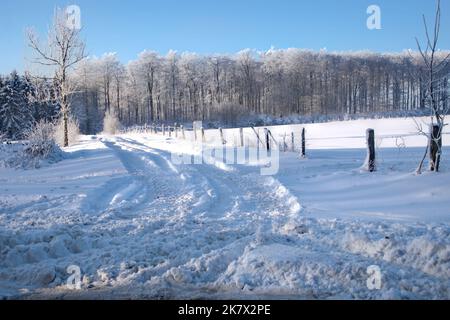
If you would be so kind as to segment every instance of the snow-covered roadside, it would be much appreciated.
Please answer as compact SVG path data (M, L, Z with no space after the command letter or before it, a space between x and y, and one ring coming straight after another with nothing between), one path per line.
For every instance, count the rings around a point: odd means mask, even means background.
M380 149L380 170L372 175L359 170L365 150L318 150L309 152L309 159L301 160L294 154L282 154L279 174L273 177L262 177L257 167L243 165L228 167L209 165L174 165L169 152L195 152L189 143L159 136L127 135L117 137L88 137L71 150L72 156L61 162L39 170L27 171L0 170L1 187L0 204L0 294L5 297L40 298L226 298L373 298L450 298L450 200L445 191L450 184L449 172L442 172L437 185L433 175L414 176L412 172L422 149ZM81 267L83 284L81 292L66 289L67 267L74 264ZM382 275L382 290L368 290L366 267L379 265ZM450 167L446 158L443 169Z

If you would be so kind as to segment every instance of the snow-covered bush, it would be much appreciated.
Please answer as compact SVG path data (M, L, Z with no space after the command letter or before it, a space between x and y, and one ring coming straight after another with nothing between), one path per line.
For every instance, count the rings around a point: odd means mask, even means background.
M34 159L46 159L53 156L55 153L59 153L59 149L55 141L55 128L54 124L44 121L40 121L33 126L26 134L26 138L27 140L26 145L23 151L25 155Z
M22 166L21 163L20 159L22 158L23 148L24 148L23 144L16 142L3 142L1 143L0 144L0 168L7 167L15 167Z
M77 120L70 116L68 120L68 133L69 145L75 143L78 139L80 133L79 128L79 124ZM61 117L56 124L54 135L54 136L56 143L60 146L64 146L64 122L62 117Z
M62 152L58 145L56 144L54 136L55 130L55 124L44 121L41 121L34 124L32 128L25 131L24 138L27 140L4 142L0 143L0 167L20 168L24 168L28 169L33 168L38 168L45 162L50 163L58 161L62 158Z
M121 125L117 117L114 113L108 111L105 115L103 123L103 132L107 134L116 134L120 129Z

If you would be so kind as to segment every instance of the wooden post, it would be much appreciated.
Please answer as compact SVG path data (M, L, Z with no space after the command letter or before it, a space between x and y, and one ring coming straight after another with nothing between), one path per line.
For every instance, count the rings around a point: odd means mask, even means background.
M184 126L182 125L180 126L182 134L182 137L185 141L186 136L185 138L185 133Z
M205 143L205 132L203 126L201 129L202 141L202 143Z
M178 138L178 127L176 122L174 125L174 128L175 138Z
M260 129L258 128L256 132L257 140L257 153L259 157L260 147Z
M433 171L438 172L439 170L440 158L440 152L442 145L442 134L439 125L431 125L430 130L429 152L430 154L430 171Z
M302 140L301 143L301 157L304 158L306 157L306 141L305 128L302 129L301 140Z
M373 129L367 129L366 133L367 143L367 158L367 170L370 172L374 172L376 169L376 164L375 159L376 161L375 150L375 134Z
M171 137L172 129L169 125L168 129L169 137Z
M244 145L244 141L243 128L241 128L239 129L240 135L240 146L243 147Z
M264 128L266 143L266 147L267 151L270 151L270 141L269 130L266 128Z
M223 133L223 129L221 128L219 128L220 138L221 138L221 142L224 146L226 144Z
M295 139L294 132L291 132L291 151L294 152L295 152Z
M163 123L162 128L162 133L164 137L165 135L165 127Z

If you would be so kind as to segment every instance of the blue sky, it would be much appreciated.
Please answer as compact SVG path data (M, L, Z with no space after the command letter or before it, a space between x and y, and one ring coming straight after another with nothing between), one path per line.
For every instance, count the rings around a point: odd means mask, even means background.
M69 1L47 0L0 0L0 73L10 72L13 68L22 72L29 64L26 59L29 54L25 39L25 30L29 27L35 27L40 34L44 35L49 25L55 7L76 4L81 7L83 32L89 54L98 56L106 52L117 52L123 63L133 59L144 49L151 49L165 54L169 49L202 53L233 53L245 48L266 50L273 46L277 48L297 47L318 50L324 48L330 51L369 50L380 52L402 50L415 47L414 36L424 37L420 15L425 14L432 22L435 4L433 0L231 0L78 0ZM450 2L442 0L442 29L440 49L450 49ZM380 5L382 24L382 30L367 30L366 25L366 8L372 4Z

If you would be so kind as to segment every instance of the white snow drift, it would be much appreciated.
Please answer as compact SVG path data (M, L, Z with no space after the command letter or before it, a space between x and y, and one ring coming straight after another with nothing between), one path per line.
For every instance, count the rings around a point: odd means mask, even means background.
M117 136L85 137L78 145L66 149L67 155L63 161L35 170L0 169L0 293L1 297L42 298L272 298L329 299L450 298L450 200L448 192L450 186L449 157L444 154L441 174L413 174L424 148L410 148L408 144L393 148L378 147L378 172L369 173L361 169L366 151L349 144L347 149L327 150L327 145L309 143L308 159L300 159L296 153L282 153L279 173L274 176L260 176L258 167L253 165L220 166L207 164L193 165L171 163L171 152L196 153L191 143L158 135L129 134ZM332 131L346 137L367 126L375 127L379 134L390 125L387 120L366 120L359 125L346 123L307 125L311 137L327 137ZM68 278L67 267L77 265L81 270L81 290L69 290L66 284ZM367 268L373 265L380 266L382 286L380 290L369 290ZM273 132L284 132L285 128L273 128Z

